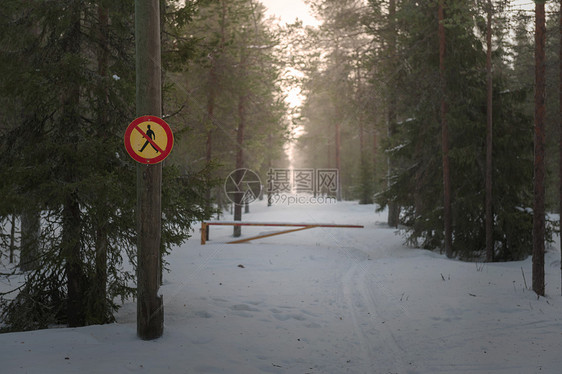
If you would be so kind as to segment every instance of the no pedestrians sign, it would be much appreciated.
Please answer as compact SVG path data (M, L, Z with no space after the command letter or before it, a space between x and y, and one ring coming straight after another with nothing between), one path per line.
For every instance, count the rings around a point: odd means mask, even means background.
M130 123L126 130L124 138L125 147L129 155L135 160L140 163L147 164L156 164L164 160L170 153L173 147L174 140L172 131L170 127L165 121L158 117L154 116L143 116L136 119Z

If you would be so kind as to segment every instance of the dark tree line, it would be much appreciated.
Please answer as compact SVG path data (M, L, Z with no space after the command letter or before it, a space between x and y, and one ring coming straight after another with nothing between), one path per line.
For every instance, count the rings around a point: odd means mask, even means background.
M428 249L441 249L452 257L490 261L519 260L531 254L534 236L537 243L549 243L556 223L545 218L545 210L557 211L559 198L557 187L558 156L558 86L548 82L558 82L558 4L554 4L546 13L545 26L546 54L543 63L535 63L535 19L541 20L534 12L516 11L510 1L466 1L444 0L423 2L410 0L332 1L312 1L314 9L324 22L319 31L311 35L327 45L333 53L319 53L311 58L307 100L303 110L303 123L306 133L301 142L303 155L317 167L332 167L340 163L344 196L367 201L361 195L362 180L375 177L375 199L382 208L388 207L388 224L400 227L408 243ZM535 66L545 66L546 111L542 118L534 112L535 93L539 92L540 81L535 82ZM533 166L542 141L534 139L534 118L544 123L544 174ZM361 167L364 153L374 161L366 179ZM534 215L543 219L540 230L533 233ZM544 181L538 191L533 187L542 177ZM535 208L535 198L541 195L545 197ZM374 146L365 150L366 142Z

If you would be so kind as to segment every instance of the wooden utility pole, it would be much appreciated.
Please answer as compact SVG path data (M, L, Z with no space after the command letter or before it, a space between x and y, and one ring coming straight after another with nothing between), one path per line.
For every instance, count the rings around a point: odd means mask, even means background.
M545 244L545 140L545 93L546 89L545 78L545 35L546 31L545 22L545 6L544 1L536 0L535 5L535 111L534 162L534 187L533 232L533 290L540 296L545 296L544 266Z
M151 165L138 164L137 169L137 309L137 335L144 340L155 339L163 335L163 321L164 317L162 296L157 295L161 281L160 263L161 221L161 197L162 167L159 163ZM161 117L161 56L160 33L160 17L159 0L135 0L136 73L136 108L137 116L150 115Z
M452 229L451 206L450 166L449 163L449 141L448 128L447 113L446 90L447 86L446 82L445 53L446 44L444 22L444 0L439 0L438 15L439 24L438 28L439 44L439 64L441 100L441 109L440 114L441 118L442 140L442 153L443 175L444 201L444 211L443 215L444 223L444 245L446 254L450 259L453 255L452 246Z
M494 257L494 242L493 238L494 224L492 205L492 168L493 164L492 155L493 148L492 144L493 138L492 134L493 124L493 93L492 68L492 0L488 0L487 9L487 33L486 37L487 51L486 69L487 71L487 115L486 138L486 172L485 191L486 195L485 199L486 253L486 261L491 262Z

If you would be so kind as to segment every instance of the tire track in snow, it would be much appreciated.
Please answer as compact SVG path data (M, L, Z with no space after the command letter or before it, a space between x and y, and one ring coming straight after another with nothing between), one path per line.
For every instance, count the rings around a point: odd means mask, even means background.
M425 372L418 362L413 362L407 358L411 356L403 345L404 341L400 339L400 334L395 334L396 323L392 323L387 317L399 317L401 331L411 331L408 321L408 311L401 306L396 304L389 296L390 292L381 279L377 279L373 272L369 271L369 264L359 263L353 263L341 279L341 293L353 325L354 333L361 348L361 373L373 373L412 374Z
M388 257L395 249L380 244L374 251L370 242L367 247L353 235L346 231L336 233L332 230L322 229L323 233L332 240L352 263L350 269L342 276L338 299L343 301L353 323L354 335L358 338L361 349L361 373L366 373L410 374L423 373L418 365L411 363L406 363L404 359L406 352L401 346L393 331L391 324L385 324L386 320L376 309L385 303L388 309L396 309L391 312L407 316L407 310L401 305L392 303L392 293L384 282L376 278L368 269L372 263L373 256L378 259ZM382 298L376 296L373 286L382 293ZM406 331L409 326L404 326Z
M353 324L354 334L358 339L358 343L361 348L361 373L391 373L402 374L419 372L413 364L405 361L407 354L394 333L392 327L377 310L383 308L383 304L391 302L389 298L382 300L376 296L372 288L373 282L382 289L387 291L367 268L364 263L357 263L351 264L350 268L341 279L341 290L343 298ZM401 310L395 312L406 314L405 310L400 307ZM386 309L390 308L385 304Z

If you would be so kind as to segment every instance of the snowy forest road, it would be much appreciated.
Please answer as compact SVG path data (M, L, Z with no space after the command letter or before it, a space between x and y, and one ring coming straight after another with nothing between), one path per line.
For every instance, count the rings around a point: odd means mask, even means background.
M343 202L333 206L270 207L256 205L248 218L257 221L333 221L366 225L362 230L324 229L309 230L238 245L223 244L232 237L231 227L216 228L211 241L203 246L196 240L190 240L167 256L170 271L164 273L161 291L164 297L165 325L163 338L148 342L139 340L135 333L136 304L127 299L117 315L117 323L73 329L62 328L20 333L0 334L0 372L13 373L148 373L311 374L524 374L535 373L558 374L562 365L562 326L560 290L552 286L549 297L538 299L526 286L521 273L530 274L531 260L510 263L478 264L448 259L439 253L405 247L393 229L381 223L383 216L373 214L373 206L361 206L354 202ZM558 251L551 249L546 258L548 284L559 285ZM244 230L243 235L252 235L262 229Z

